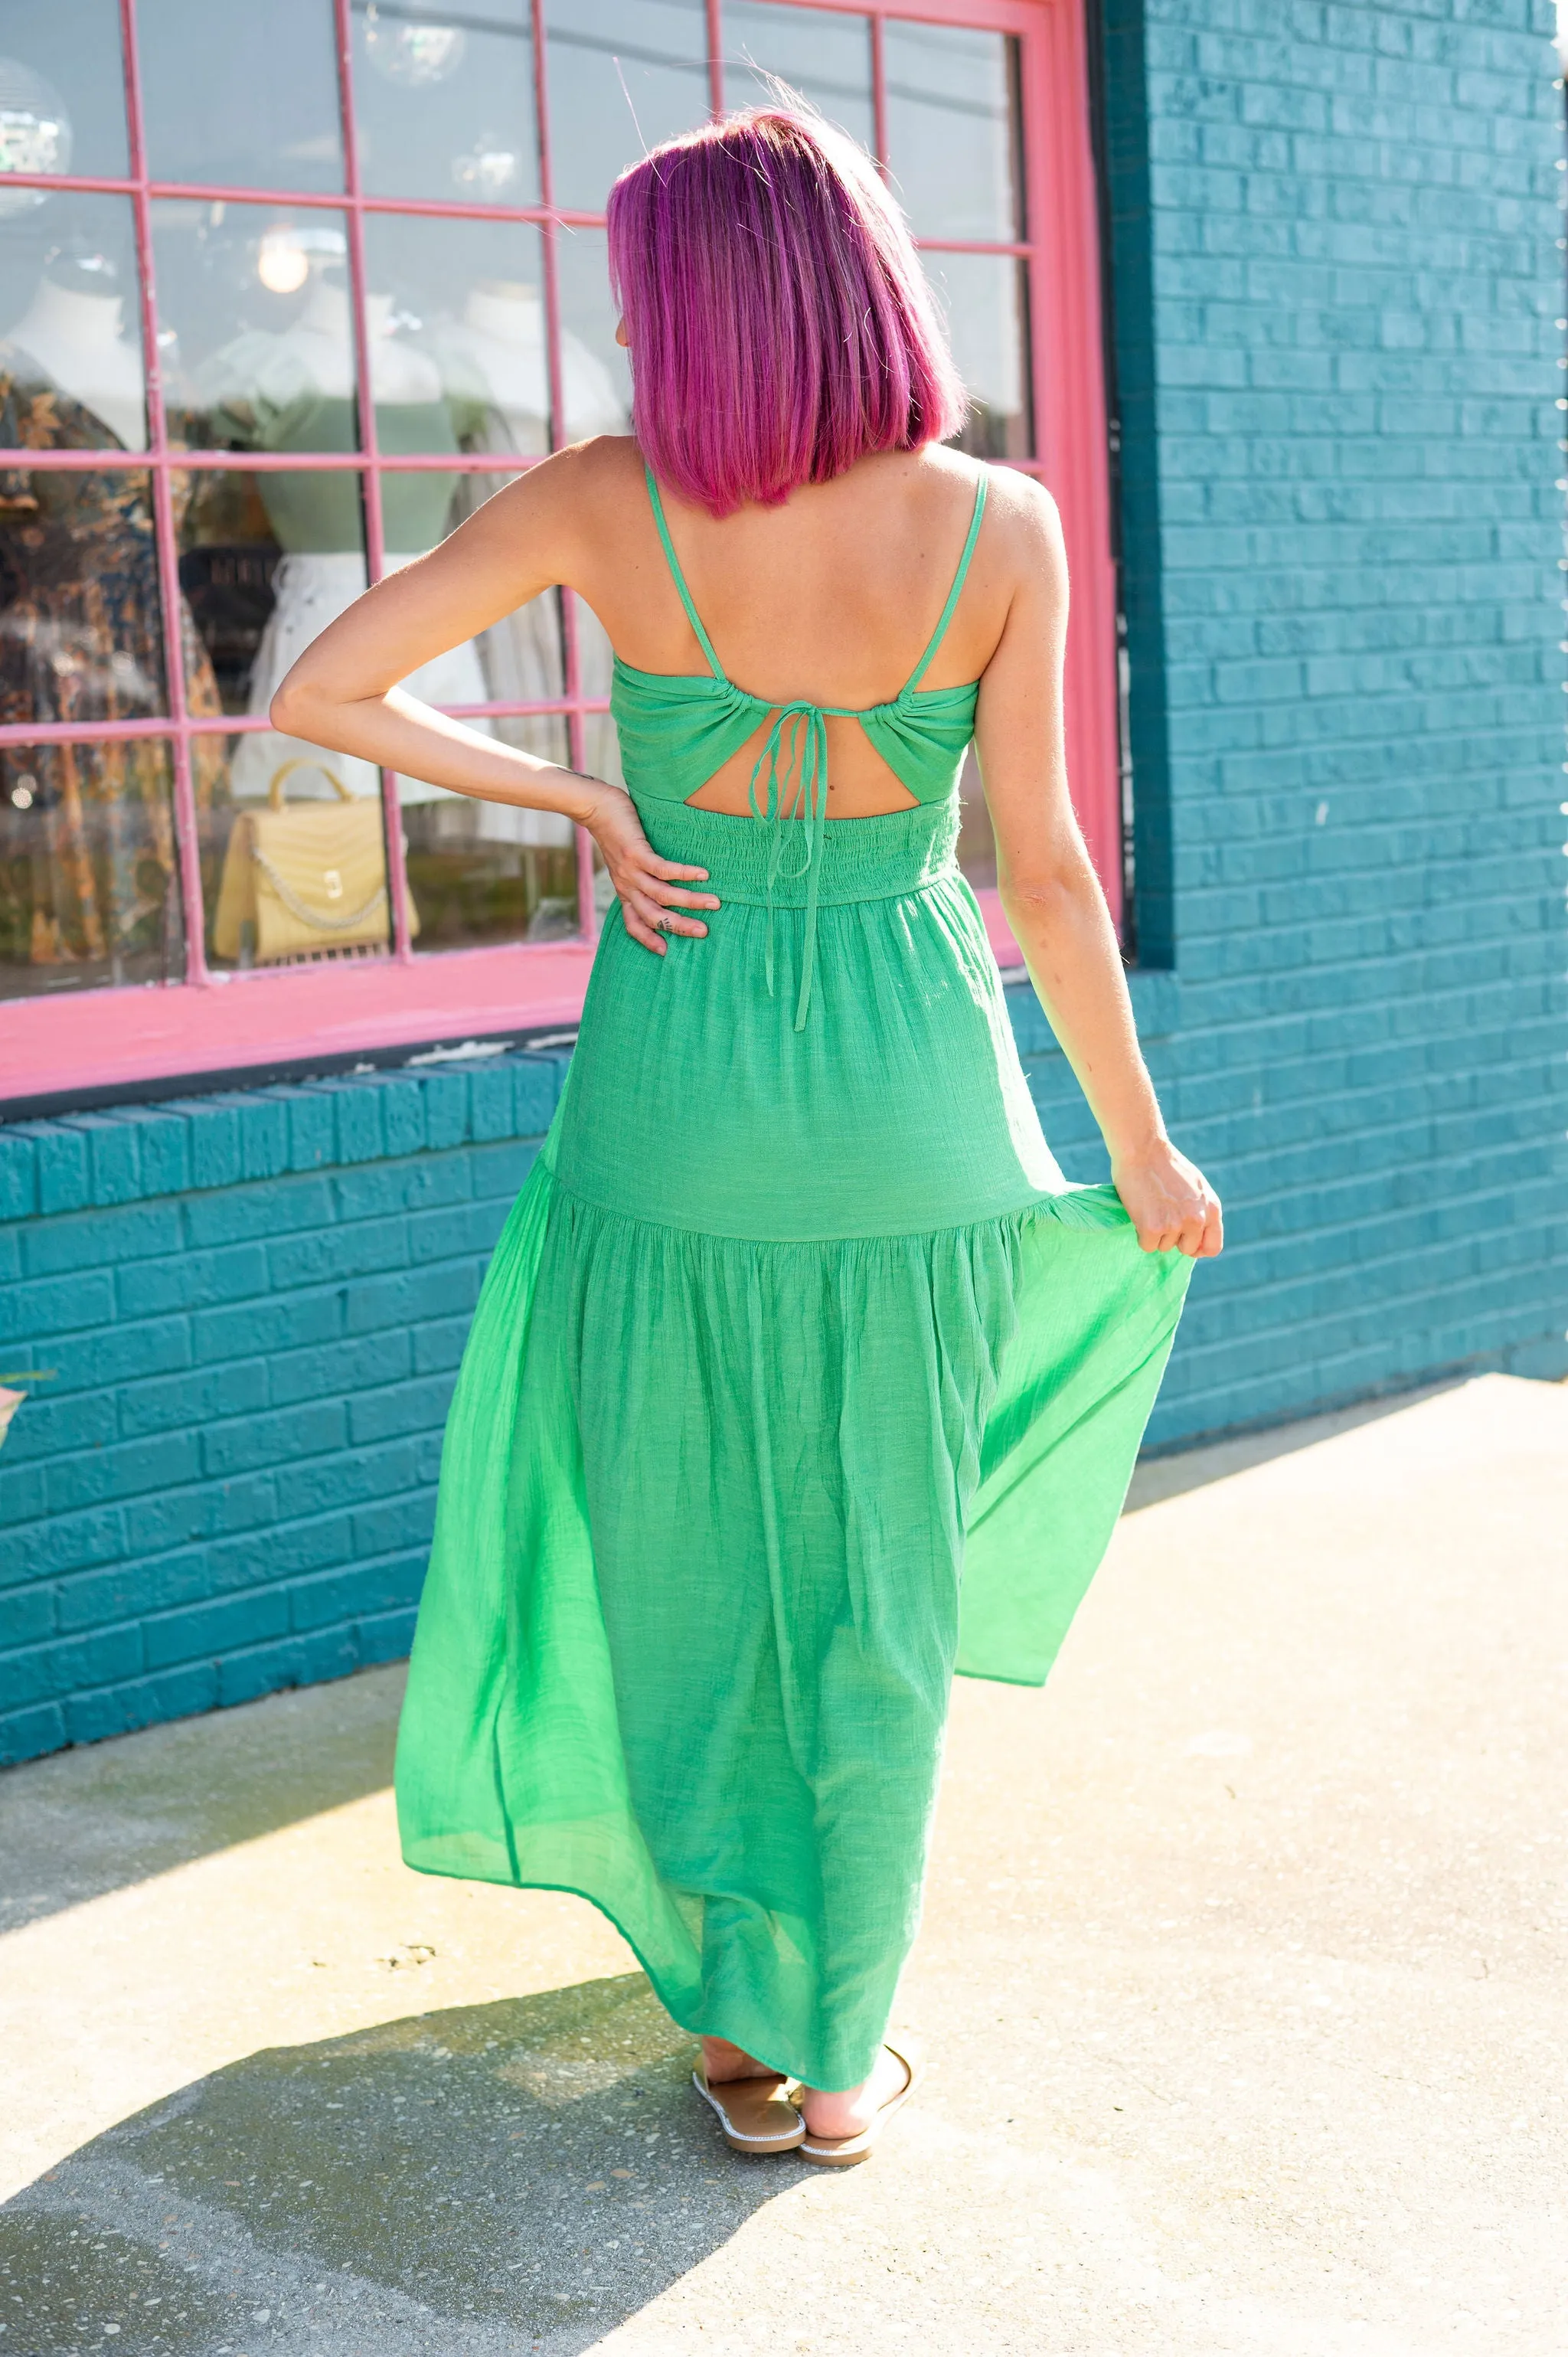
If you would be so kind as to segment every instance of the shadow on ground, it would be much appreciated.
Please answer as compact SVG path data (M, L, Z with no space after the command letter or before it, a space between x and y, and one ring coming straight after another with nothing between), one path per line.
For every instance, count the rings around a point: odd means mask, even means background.
M1135 1467L1124 1510L1131 1513L1315 1446L1357 1427L1400 1413L1464 1382L1462 1372L1426 1384L1392 1391L1310 1417L1244 1430L1225 1438L1177 1444L1166 1454L1144 1455Z
M385 1789L390 1783L406 1664L398 1663L333 1682L144 1730L0 1770L0 1853L7 1862L0 1900L1 1932Z
M413 2017L312 2046L260 2051L97 2137L0 2209L0 2305L5 2357L496 2357L587 2350L732 2235L751 2214L807 2173L792 2158L751 2162L730 2154L689 2084L693 2048L638 1973L516 1999Z

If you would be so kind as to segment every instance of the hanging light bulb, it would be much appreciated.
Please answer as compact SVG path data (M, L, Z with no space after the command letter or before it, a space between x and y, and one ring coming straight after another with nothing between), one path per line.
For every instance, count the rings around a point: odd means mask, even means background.
M342 260L347 247L342 231L320 222L297 223L285 221L266 229L258 244L256 268L260 283L271 292L282 295L295 293L306 284L314 258L323 263Z
M272 293L285 295L295 292L305 284L309 273L309 258L290 228L271 229L261 238L256 272L262 285Z

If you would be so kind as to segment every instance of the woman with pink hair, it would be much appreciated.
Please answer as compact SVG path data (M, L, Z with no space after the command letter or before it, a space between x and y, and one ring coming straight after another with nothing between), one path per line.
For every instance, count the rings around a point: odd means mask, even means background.
M1113 1527L1196 1258L1221 1248L1216 1196L1168 1140L1138 1047L1115 936L1067 792L1060 703L1069 585L1055 505L1041 487L949 449L965 404L907 227L865 156L813 118L774 106L739 114L657 149L619 180L609 203L610 268L635 381L634 436L599 437L538 464L430 554L361 597L298 662L273 707L280 729L481 798L566 813L595 836L615 888L562 1103L488 1273L453 1404L396 1768L403 1854L420 1870L582 1892L617 1922L673 2018L703 2042L696 2081L733 2147L843 2167L863 2159L917 2075L908 2040L887 2034L897 1976L914 1933L952 1672L1041 1682ZM556 768L420 705L395 683L558 584L585 597L610 638L624 788ZM994 828L1004 909L1111 1151L1112 1184L1069 1187L1047 1150L1020 1065L976 902L955 866L959 770L973 739Z

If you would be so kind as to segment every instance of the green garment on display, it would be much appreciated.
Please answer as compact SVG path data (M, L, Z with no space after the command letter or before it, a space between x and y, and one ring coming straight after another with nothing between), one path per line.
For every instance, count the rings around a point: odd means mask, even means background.
M360 481L357 473L313 469L303 473L264 472L260 479L262 499L280 546L292 554L360 550L363 545ZM384 547L405 554L426 551L445 536L456 479L448 472L395 471L381 478ZM302 400L269 417L254 437L255 447L272 451L351 451L358 448L355 403L348 397L324 393ZM458 447L448 406L446 403L376 404L378 450L389 457L455 453Z
M651 475L654 517L710 672L675 678L616 664L612 701L629 791L660 854L708 867L720 902L704 940L671 935L661 959L606 921L566 1087L544 1146L501 1237L479 1300L446 1430L432 1562L420 1610L396 1766L403 1855L419 1870L583 1893L622 1930L674 2018L825 2089L868 2076L916 1925L951 1673L1041 1683L1110 1538L1171 1343L1193 1265L1180 1254L1144 1255L1113 1188L1068 1185L1049 1153L1027 1090L978 905L955 865L958 774L972 730L977 688L920 689L960 596L984 508L983 469L968 543L936 634L899 696L856 717L917 802L872 818L828 820L824 707L767 705L726 679L685 587ZM690 808L686 799L767 723L749 819Z

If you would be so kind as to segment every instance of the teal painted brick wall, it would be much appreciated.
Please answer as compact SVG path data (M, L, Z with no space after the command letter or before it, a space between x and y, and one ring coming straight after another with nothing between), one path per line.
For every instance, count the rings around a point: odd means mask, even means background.
M0 1127L0 1369L39 1372L0 1453L0 1760L16 1760L404 1654L428 1546L443 1419L488 1255L557 1103L565 1056L538 1054L247 1092Z
M1141 958L1173 970L1148 1045L1174 1130L1222 1189L1230 1214L1228 1254L1199 1274L1151 1435L1157 1442L1285 1415L1464 1363L1568 1371L1565 1194L1562 500L1563 118L1549 0L1430 0L1328 6L1313 0L1106 0L1107 85ZM1022 1010L1037 1098L1072 1176L1101 1174L1091 1127L1044 1025Z
M1300 1412L1466 1364L1568 1372L1560 606L1561 94L1552 91L1546 5L1317 5L1278 0L1107 0L1109 128L1138 864L1137 1019L1175 1131L1226 1193L1230 1247L1198 1275L1150 1437L1157 1445ZM238 1092L0 1129L0 1367L48 1367L0 1453L0 1758L21 1757L401 1654L423 1575L443 1415L486 1257L556 1103L564 1059L512 1055L478 1064ZM1103 1175L1094 1126L1030 995L1010 992L1015 1024L1050 1136L1071 1177Z

